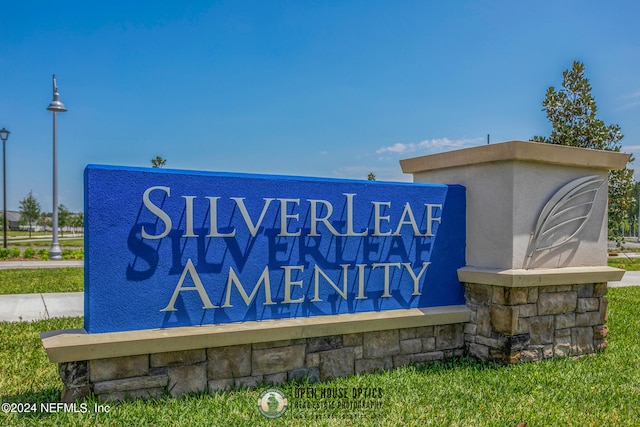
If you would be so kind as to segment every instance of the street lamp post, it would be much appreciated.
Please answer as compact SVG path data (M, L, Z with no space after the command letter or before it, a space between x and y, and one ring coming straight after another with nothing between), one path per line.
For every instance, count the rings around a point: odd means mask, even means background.
M9 136L10 132L3 127L0 131L0 138L3 144L3 247L7 249L7 227L8 219L7 221L6 196L6 142Z
M52 224L52 229L53 235L49 258L52 260L62 260L62 252L58 240L58 201L57 178L57 152L56 129L56 114L59 112L65 112L67 111L60 99L56 82L56 76L53 74L53 100L46 109L53 112L53 201Z

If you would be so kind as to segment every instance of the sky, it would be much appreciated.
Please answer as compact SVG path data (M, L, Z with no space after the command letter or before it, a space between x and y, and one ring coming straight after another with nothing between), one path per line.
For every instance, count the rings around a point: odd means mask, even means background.
M451 1L187 1L6 1L0 7L0 126L12 132L6 144L7 208L14 211L31 190L45 212L52 211L52 113L46 110L52 99L52 75L56 74L60 97L68 111L57 115L59 202L74 212L83 211L83 170L88 163L148 167L157 155L167 159L165 168L364 179L372 172L383 181L412 181L399 167L400 159L485 144L513 140L527 140L536 135L548 136L552 129L540 105L549 86L561 87L563 70L570 68L575 59L584 63L602 121L621 126L623 151L640 156L640 33L637 22L640 6L636 1Z

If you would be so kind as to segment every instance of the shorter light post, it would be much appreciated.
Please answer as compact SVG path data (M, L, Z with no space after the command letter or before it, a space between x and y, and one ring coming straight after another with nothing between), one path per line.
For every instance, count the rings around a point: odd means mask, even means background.
M10 134L10 132L3 127L0 131L0 138L3 144L3 246L6 250L7 246L7 225L8 227L7 213L6 204L7 206L6 197L6 142Z

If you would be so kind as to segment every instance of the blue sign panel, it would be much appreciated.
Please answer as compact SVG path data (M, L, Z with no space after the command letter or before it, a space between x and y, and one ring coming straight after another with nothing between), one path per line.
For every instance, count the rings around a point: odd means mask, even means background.
M88 166L85 171L85 330L92 333L174 327L464 304L463 289L457 278L457 269L465 265L465 189L460 186L325 179L99 166Z

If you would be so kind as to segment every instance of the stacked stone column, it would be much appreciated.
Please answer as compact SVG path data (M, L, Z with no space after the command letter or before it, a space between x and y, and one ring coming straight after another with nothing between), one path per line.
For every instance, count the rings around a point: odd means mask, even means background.
M465 325L465 342L470 353L478 358L505 363L511 363L537 361L555 357L583 355L607 348L607 301L605 297L607 290L607 283L593 283L555 286L537 286L513 288L473 283L465 283L467 305L472 311L471 322Z

